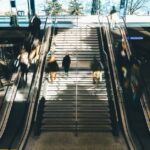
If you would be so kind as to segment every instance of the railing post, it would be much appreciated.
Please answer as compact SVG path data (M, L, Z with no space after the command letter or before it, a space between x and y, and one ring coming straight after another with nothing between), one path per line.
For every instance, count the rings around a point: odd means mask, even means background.
M76 49L76 94L75 92L76 96L76 99L75 97L76 103L75 101L76 105L75 108L76 106L75 111L75 135L78 136L78 108L77 97L78 93L77 84L78 81L77 76L78 78L77 71L77 65L78 61L77 63L78 58L77 60L78 53L77 52L79 50ZM77 45L77 28L76 30L76 47Z

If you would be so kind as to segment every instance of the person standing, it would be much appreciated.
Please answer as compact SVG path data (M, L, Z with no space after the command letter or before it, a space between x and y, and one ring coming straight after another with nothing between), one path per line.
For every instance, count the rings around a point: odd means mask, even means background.
M117 13L115 6L112 6L112 8L110 12L110 14L111 26L113 29L116 25L116 11Z
M30 26L31 28L31 32L34 37L39 38L40 38L40 28L41 22L40 18L36 15L32 18L31 22L31 26Z
M99 80L101 83L102 79L102 73L103 67L102 62L97 60L96 57L94 57L92 62L91 65L92 74L93 80L93 84L97 84L98 86Z
M19 62L20 60L21 74L21 78L26 82L27 84L27 75L29 67L29 58L28 60L29 55L27 51L24 49L22 49L20 55L18 57ZM24 80L24 76L25 76L25 80Z
M68 72L70 68L71 60L70 56L68 55L70 54L66 54L64 58L63 57L62 66L63 67L66 74L68 77Z
M51 83L54 83L52 82L56 79L57 73L58 70L59 72L59 67L55 57L54 55L51 55L48 62L48 66L46 67L48 67L48 71L50 79L51 79ZM49 80L49 82L50 82L50 81Z

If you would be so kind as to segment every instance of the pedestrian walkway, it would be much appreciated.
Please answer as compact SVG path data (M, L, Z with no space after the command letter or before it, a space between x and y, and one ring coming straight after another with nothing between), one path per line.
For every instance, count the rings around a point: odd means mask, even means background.
M29 141L27 145L26 146L25 150L128 150L124 138L122 134L121 133L119 137L115 137L110 133L102 133L98 132L98 133L93 132L85 133L79 133L78 137L77 135L76 137L75 134L70 132L44 132L46 133L42 133L39 137L33 137L35 136L31 134L31 135L28 141Z

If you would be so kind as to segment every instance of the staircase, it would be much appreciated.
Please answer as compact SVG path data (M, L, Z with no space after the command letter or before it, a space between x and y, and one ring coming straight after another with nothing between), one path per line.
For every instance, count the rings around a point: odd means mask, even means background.
M60 72L58 73L56 81L52 84L48 83L46 79L48 75L44 72L40 94L40 95L45 97L45 101L42 115L42 119L40 125L40 131L99 131L108 132L112 131L110 116L110 111L108 101L108 95L106 86L105 76L103 72L103 79L101 83L97 86L93 84L91 72L90 68L90 64L95 55L100 60L100 51L98 37L96 28L57 28L57 34L53 42L55 42L55 49L53 46L51 49L55 55L57 59L60 68ZM70 54L71 60L71 65L70 69L69 76L65 76L63 69L61 68L62 64L62 60L66 53L66 52Z

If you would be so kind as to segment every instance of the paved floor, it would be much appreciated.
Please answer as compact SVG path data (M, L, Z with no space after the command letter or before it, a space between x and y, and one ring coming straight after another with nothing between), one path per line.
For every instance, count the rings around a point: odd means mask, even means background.
M42 133L40 136L36 137L35 138L33 134L30 136L26 146L25 150L126 150L128 149L126 145L122 135L118 136L120 137L115 137L110 133L94 133L96 132L90 133L79 133L78 137L77 135L76 137L75 134L70 132L44 132L46 133Z

